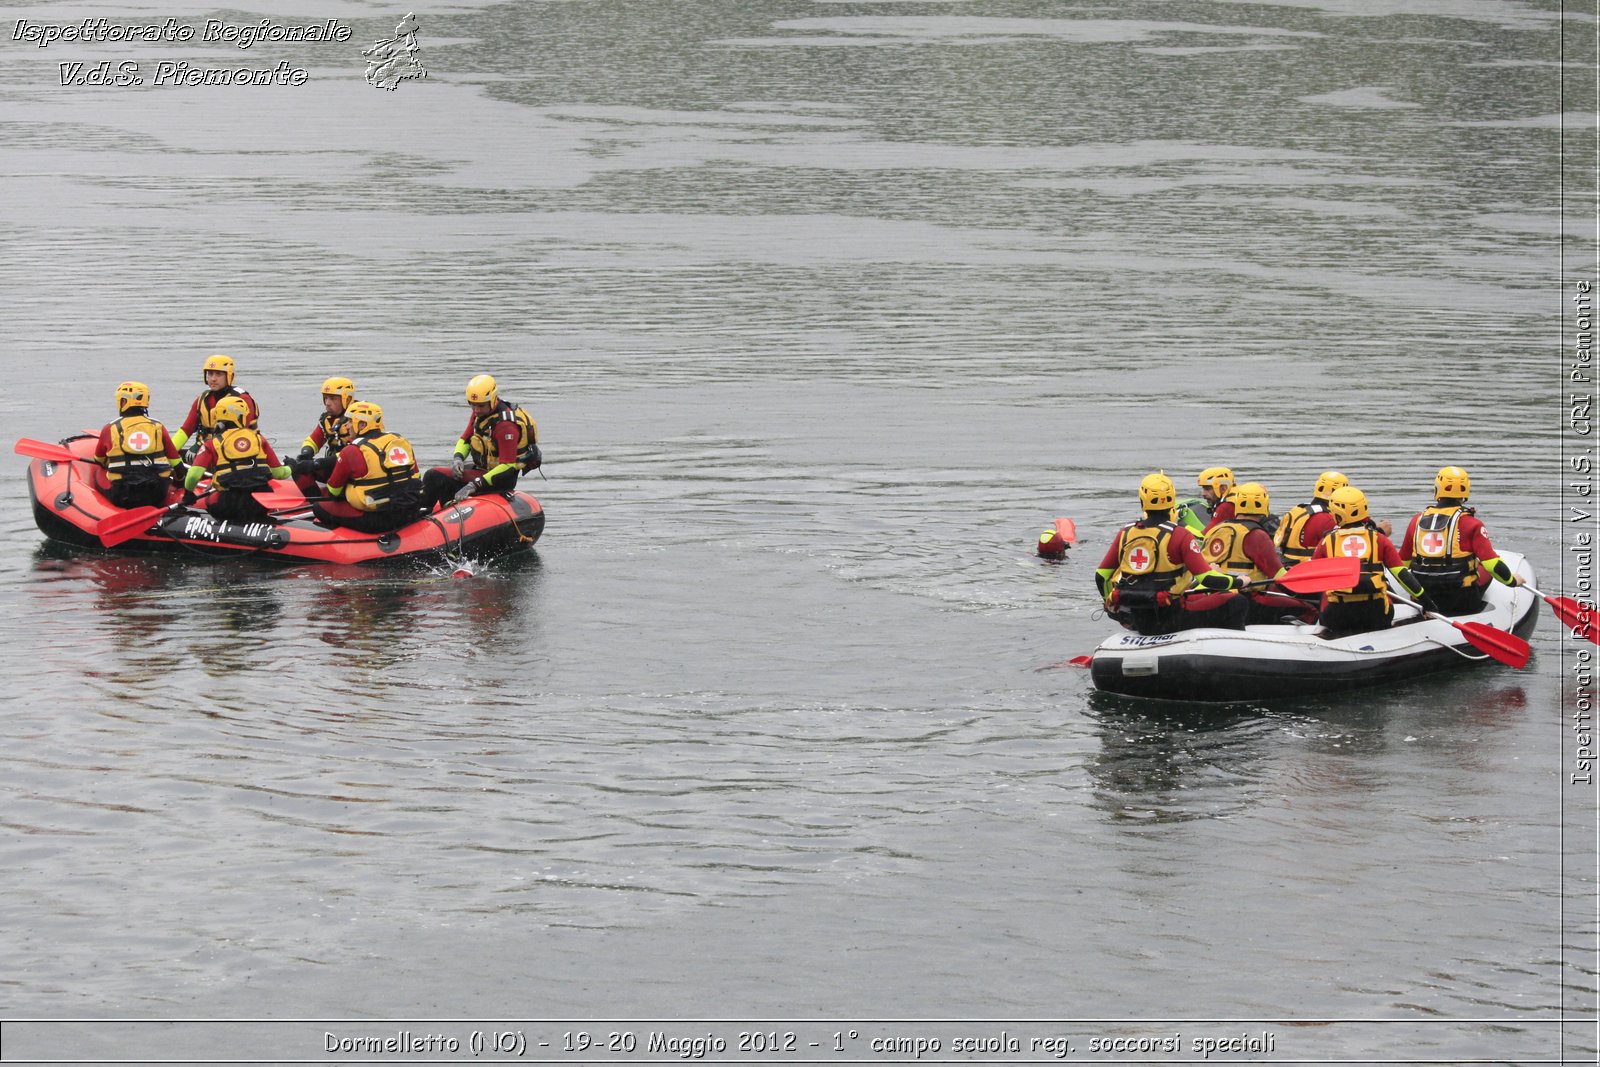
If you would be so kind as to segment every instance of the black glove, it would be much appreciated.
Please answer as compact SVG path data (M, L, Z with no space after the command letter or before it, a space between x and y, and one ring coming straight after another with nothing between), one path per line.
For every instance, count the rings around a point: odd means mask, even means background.
M310 446L303 446L300 450L298 456L298 460L302 462L308 462L315 456L315 449Z
M531 444L524 469L530 471L539 468L542 462L542 456L539 448L537 444Z
M198 498L196 493L192 490L185 489L181 502L185 506L191 506L195 504Z

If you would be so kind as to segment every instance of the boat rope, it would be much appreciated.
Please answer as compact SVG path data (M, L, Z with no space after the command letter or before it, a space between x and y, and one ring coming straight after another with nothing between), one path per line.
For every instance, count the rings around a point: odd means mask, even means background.
M465 515L461 518L458 524L462 533L457 537L458 548L461 552L459 559L453 555L450 549L450 542L451 536L444 524L430 513L423 517L438 528L443 539L441 550L446 562L456 564L465 559L464 552L464 529Z
M1468 645L1458 646L1435 640L1435 643L1457 654L1463 658L1473 662L1479 662L1492 658L1486 654L1475 655L1467 650L1472 646Z

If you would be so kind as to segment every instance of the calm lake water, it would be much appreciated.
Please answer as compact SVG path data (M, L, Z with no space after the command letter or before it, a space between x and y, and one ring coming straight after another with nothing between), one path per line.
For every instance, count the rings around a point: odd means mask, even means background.
M1595 787L1573 781L1576 648L1546 613L1527 669L1478 668L1351 696L1210 710L1106 698L1064 662L1105 637L1091 572L1147 471L1229 465L1290 507L1327 467L1345 470L1397 524L1426 503L1439 465L1464 465L1495 544L1527 553L1546 593L1577 592L1568 454L1587 450L1567 417L1576 285L1594 276L1594 5L1475 0L1182 0L1121 3L529 0L416 9L422 77L385 92L366 83L361 53L406 12L345 0L225 13L230 23L343 21L348 43L19 42L14 26L223 18L194 0L10 7L0 25L0 413L11 436L53 440L106 421L123 377L150 383L157 417L179 423L210 352L232 354L271 440L293 447L314 423L322 378L342 373L435 463L465 423L464 382L485 371L540 421L548 479L532 481L549 519L537 550L471 576L98 556L49 547L32 523L21 456L7 455L0 523L0 917L6 1057L320 1057L324 1025L22 1025L16 1019L345 1020L340 1033L395 1033L391 1020L507 1020L556 1044L587 1020L658 1020L732 1039L738 1019L815 1032L817 1058L911 1059L903 1047L833 1049L834 1033L938 1036L947 1060L961 1034L1071 1037L1074 1051L989 1055L990 1060L1136 1059L1136 1041L1274 1035L1257 1059L1593 1062L1597 1049ZM161 62L307 70L299 86L153 85ZM138 63L143 87L62 86L60 63ZM1060 566L1033 557L1034 537L1065 514L1082 542Z

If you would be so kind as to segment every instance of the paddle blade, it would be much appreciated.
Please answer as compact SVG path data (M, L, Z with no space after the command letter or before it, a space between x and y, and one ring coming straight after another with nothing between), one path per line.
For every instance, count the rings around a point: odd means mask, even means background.
M1517 669L1525 667L1531 655L1531 649L1527 642L1513 634L1482 623L1473 622L1459 623L1452 621L1453 625L1465 634L1470 643L1496 660Z
M1352 556L1309 560L1291 567L1276 582L1292 592L1314 593L1352 589L1360 578L1360 561Z
M1076 541L1075 521L1065 517L1060 517L1055 520L1054 528L1057 533L1066 544L1073 545Z
M1544 598L1562 625L1570 630L1574 636L1600 645L1600 635L1596 629L1595 609L1570 597L1562 596L1553 597L1545 596Z
M1088 668L1092 666L1093 656L1092 655L1079 655L1068 660L1067 663L1075 667Z
M110 516L102 520L96 530L96 534L106 548L110 548L138 536L146 531L167 512L166 508L148 506L129 510L121 514Z
M252 492L254 498L270 509L292 509L306 506L308 502L303 492L292 486L281 488L274 484L269 484L266 488Z
M77 458L70 450L62 446L31 439L23 438L16 442L13 449L15 453L43 460L62 462L69 462Z

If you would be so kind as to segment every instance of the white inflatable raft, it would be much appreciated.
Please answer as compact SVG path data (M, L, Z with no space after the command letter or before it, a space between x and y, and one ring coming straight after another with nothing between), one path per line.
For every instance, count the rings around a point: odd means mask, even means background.
M1206 628L1159 636L1142 636L1127 631L1108 638L1094 651L1090 665L1094 684L1100 690L1137 697L1200 702L1232 702L1327 693L1381 684L1488 659L1463 632L1442 619L1424 617L1416 608L1396 603L1394 624L1389 629L1327 639L1320 626L1303 624L1253 625L1241 630ZM1537 620L1539 599L1527 589L1490 583L1483 612L1454 618L1457 623L1477 622L1526 637ZM1535 584L1531 568L1521 554L1502 551L1501 558L1529 585Z

